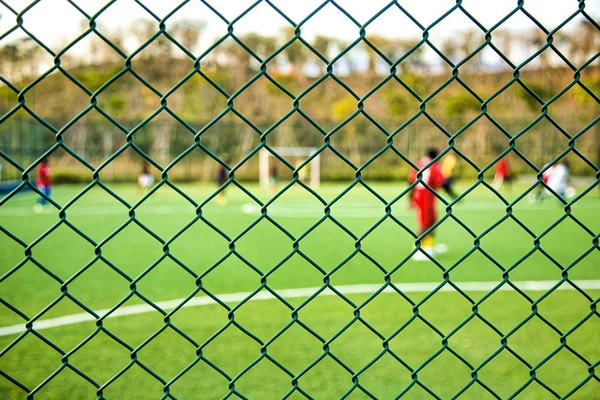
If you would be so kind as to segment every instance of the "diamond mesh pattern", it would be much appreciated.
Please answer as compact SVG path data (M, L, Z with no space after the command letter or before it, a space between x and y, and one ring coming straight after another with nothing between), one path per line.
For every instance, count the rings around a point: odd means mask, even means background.
M382 358L390 358L410 371L412 381L397 395L401 396L417 386L436 399L441 397L420 378L420 374L442 354L450 353L471 371L470 380L452 397L457 397L476 385L497 399L502 397L486 384L479 373L500 354L509 353L530 371L530 378L509 396L514 398L535 383L557 398L570 396L590 380L600 381L596 371L600 361L588 359L568 344L568 338L590 319L599 318L596 300L569 278L569 271L582 259L598 249L600 235L589 228L572 213L572 206L600 184L600 168L575 146L578 139L600 121L599 116L577 133L570 134L549 113L549 107L571 88L578 87L599 105L599 95L581 81L581 72L598 58L598 54L578 66L554 44L561 28L577 17L584 17L598 31L600 26L587 14L585 0L578 0L579 9L550 31L529 12L522 0L494 26L486 28L457 0L455 5L429 25L424 25L397 1L392 1L362 24L334 0L325 1L299 22L294 21L269 0L258 0L235 18L225 18L209 1L199 0L227 25L227 32L200 55L195 55L167 31L171 17L191 0L182 2L162 19L140 0L135 1L156 23L158 28L133 54L127 54L97 29L97 19L118 1L110 1L93 15L88 14L74 1L67 1L89 22L84 33L57 52L24 27L23 20L41 1L35 1L19 12L6 1L0 1L17 22L0 40L20 29L54 59L54 65L23 88L19 88L5 76L0 79L18 97L18 103L0 118L1 125L21 109L55 135L55 143L36 161L25 168L0 148L0 157L20 171L22 179L17 187L0 200L0 207L22 190L29 189L44 197L57 211L60 219L34 240L23 240L0 224L0 230L24 249L24 258L0 278L2 283L30 262L60 285L60 294L37 315L28 315L1 297L2 304L23 319L26 329L0 353L0 359L26 338L33 335L55 350L62 358L61 366L36 387L29 387L4 371L0 374L32 398L64 370L70 370L94 386L102 399L107 388L136 365L163 385L165 398L175 398L170 387L199 363L208 366L228 381L228 395L244 396L236 387L236 382L266 358L290 380L288 396L295 393L310 397L301 385L301 378L324 359L332 360L351 375L352 385L343 397L357 390L372 398L377 397L361 384L361 377ZM445 147L435 161L452 151L477 172L477 180L454 200L449 201L429 188L445 206L445 213L431 230L450 220L461 226L472 239L472 247L448 268L434 258L430 259L443 273L443 282L419 301L412 300L390 278L421 248L421 240L427 232L419 236L394 215L392 208L416 185L422 183L422 168L415 182L389 202L362 178L364 170L386 152L392 152L413 168L420 169L395 145L396 137L420 117L427 118L447 139ZM63 150L92 172L92 181L68 202L61 204L43 194L29 179L42 159ZM62 127L55 127L31 108L28 93L52 73L60 73L75 85L90 100L87 106ZM95 90L91 90L63 67L61 58L88 35L97 35L121 57L120 70ZM96 167L66 144L64 132L93 110L99 113L125 136L125 144ZM31 249L62 226L67 226L93 247L95 256L81 269L65 280L33 256ZM98 97L117 80L129 74L154 94L161 105L132 129L124 126L99 105ZM168 40L194 62L194 68L168 90L159 90L134 69L132 59L158 40ZM102 174L118 156L127 151L134 151L161 172L160 181L136 203L131 204L100 179ZM100 240L92 238L77 227L68 216L73 206L94 188L100 188L128 209L126 220L110 234ZM90 266L101 261L129 282L128 294L103 314L98 314L70 293L70 287ZM82 342L68 352L35 329L36 321L64 299L69 299L92 317L96 329ZM129 226L136 226L162 244L162 256L139 275L130 275L105 256L104 247ZM259 5L266 6L286 20L294 34L286 43L263 56L256 53L235 34L236 24ZM196 129L170 107L169 97L197 74L207 81L226 101L226 107L202 128ZM169 178L171 170L188 155L199 150L227 169L227 180L217 191L201 202L186 193ZM193 135L193 143L163 167L134 141L136 133L165 111ZM303 27L325 6L333 6L358 28L359 36L330 59L302 37ZM195 217L170 237L157 234L138 217L138 211L160 188L170 188L195 209ZM196 288L185 300L169 309L162 308L138 290L138 284L164 260L170 260L195 279ZM233 92L227 91L207 74L203 67L207 56L226 40L232 40L260 65L258 71ZM321 134L319 149L300 166L293 166L267 144L268 135L293 115L299 115ZM171 246L195 224L204 224L228 243L228 251L203 273L197 273L171 252ZM320 77L295 95L271 75L269 67L278 55L299 42L326 65ZM196 358L171 379L167 381L137 356L150 343L167 330L175 332L196 348ZM236 172L264 148L292 171L292 178L267 201L261 201L236 178ZM127 365L105 382L95 381L69 360L101 333L107 335L131 355ZM163 315L162 326L137 347L133 347L106 327L106 320L132 298L139 299ZM236 108L236 99L259 79L268 79L293 105L286 114L266 128L261 128ZM260 210L259 216L236 236L230 235L204 215L205 206L222 191L233 186L247 195ZM324 151L331 151L354 171L354 180L330 202L300 179L299 169ZM235 164L229 164L206 145L202 135L227 115L235 115L256 134L260 142ZM422 37L398 58L392 58L365 35L369 26L388 10L396 8L420 29ZM485 40L463 59L453 60L429 40L429 32L453 12L460 12L484 34ZM356 109L331 129L325 129L302 109L300 102L329 78L340 85L354 101ZM364 95L357 94L335 71L334 64L359 45L366 45L387 63L389 71ZM245 302L265 291L270 292L291 314L287 324L266 341L256 336L234 317ZM280 262L264 272L238 252L238 243L261 222L268 222L291 241L289 252ZM260 276L260 284L234 307L202 284L206 276L219 265L231 259L239 260ZM514 63L491 41L507 20L515 14L524 15L545 34L541 48L518 65ZM323 212L318 220L301 234L293 234L269 214L270 207L293 186L301 186L322 206ZM322 287L298 304L292 304L269 285L269 277L292 257L300 257L322 275ZM190 336L173 322L178 310L198 295L208 296L227 312L228 323L202 342ZM400 84L419 104L418 110L395 130L389 130L366 110L365 101L390 81ZM386 214L361 236L357 236L332 214L332 206L356 187L369 191L384 207ZM327 272L302 249L301 242L324 222L333 223L346 233L355 246L354 251ZM236 375L230 375L204 353L212 341L230 327L234 327L260 346L256 358ZM543 100L521 77L521 70L545 51L551 51L574 72L572 81L548 100ZM482 97L470 87L460 74L461 68L487 48L494 51L513 71L512 79L488 97ZM542 173L568 154L575 155L595 171L595 183L569 201L563 199L542 181ZM383 272L384 279L378 290L358 304L331 283L331 275L359 254ZM438 88L426 96L420 95L397 73L405 61L427 46L444 61L451 74ZM513 85L518 85L535 100L540 115L513 135L488 112L488 104ZM323 337L300 318L300 312L322 293L330 290L353 309L353 317L332 337ZM413 238L416 247L392 269L386 269L365 250L363 243L378 226L391 221ZM441 125L428 110L428 104L451 84L458 84L480 105L476 115L453 133ZM484 167L477 165L455 145L465 131L479 120L486 120L506 136L509 146ZM367 118L385 138L386 144L360 163L343 154L332 142L332 137L359 116ZM269 348L290 329L299 326L321 343L323 353L301 371L293 371L269 353ZM513 265L503 265L481 247L481 240L508 219L519 225L532 240L533 247ZM481 255L502 271L503 281L476 300L450 279L450 272L473 254ZM477 188L487 188L505 205L504 215L479 235L457 216L453 207ZM539 169L517 146L518 140L541 120L549 121L566 139L569 145L545 167ZM513 212L516 205L541 184L560 200L565 214L538 235ZM568 330L560 329L541 314L537 305L563 285L569 285L581 294L589 304L589 312ZM509 153L517 156L536 173L537 180L512 200L506 198L484 179L484 174ZM533 254L541 254L559 269L562 279L538 299L534 299L510 280L510 273ZM382 291L395 291L411 304L413 316L389 335L381 332L360 314ZM446 334L420 312L425 303L448 285L461 294L472 310L469 315ZM360 369L352 368L334 353L332 346L347 330L361 324L381 341L381 352ZM501 330L479 312L479 307L486 299L509 286L529 304L530 311L512 330ZM523 326L535 318L560 336L560 345L534 365L508 344L510 339ZM589 236L589 248L569 264L562 264L541 246L541 240L566 219L576 224ZM587 365L587 376L566 395L561 395L539 377L538 370L556 355L565 350ZM408 363L395 353L390 342L419 321L440 337L441 347L418 365ZM475 363L464 358L451 344L453 336L474 321L487 325L501 346L481 362Z

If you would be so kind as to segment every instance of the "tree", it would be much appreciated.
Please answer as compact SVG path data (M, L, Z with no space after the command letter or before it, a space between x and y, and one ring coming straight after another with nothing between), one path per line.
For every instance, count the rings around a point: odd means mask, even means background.
M274 53L277 49L278 47L276 38L271 36L263 36L261 45L264 52L265 57L267 57Z
M87 64L96 65L119 62L121 58L118 53L94 32L90 32L86 37L89 57ZM111 31L105 27L102 23L98 22L96 26L95 30L103 33L104 36L118 48L123 51L125 47L125 36L121 28ZM80 22L80 28L87 31L89 28L89 21L86 19ZM78 64L82 64L81 59Z
M286 48L284 52L286 53L287 59L291 67L293 73L298 73L298 70L300 70L307 58L307 48L303 44L296 40ZM290 26L287 26L283 28L282 27L281 32L284 39L294 35L294 27Z
M269 36L263 36L252 31L238 38L257 55L263 61L277 50L276 38ZM247 51L240 46L235 52L237 58L240 62L247 63L247 70L257 69L259 66L259 62ZM277 62L273 60L270 64L272 67L269 72L277 72ZM241 54L242 51L247 54Z
M546 44L547 40L547 36L544 32L537 28L533 28L530 33L529 38L529 46L533 47L534 52L536 52L542 48ZM537 56L539 63L540 67L544 73L548 67L548 52L549 51L545 50Z
M105 35L114 45L122 51L125 51L125 36L121 28ZM117 63L123 60L121 57L110 45L106 45L103 52L102 56L103 62L108 63Z
M258 57L262 58L261 55L262 51L261 50L262 36L256 33L249 33L239 37L242 43L244 43L252 52L257 53ZM247 63L247 69L251 70L253 62L256 66L256 61L252 54L245 49L241 45L240 47L238 56L242 56L238 59ZM241 51L247 53L247 56L242 55Z
M386 103L388 107L388 115L401 119L404 119L409 116L410 110L410 103L411 101L410 94L403 90L399 90L388 86L382 91L382 96ZM416 101L413 97L412 101L415 102Z
M233 84L232 88L238 88L249 79L250 73L250 64L252 60L251 54L247 51L234 40L230 39L223 44L223 51L228 63L229 68L233 74ZM234 62L231 62L232 58Z
M260 51L261 49L263 60L272 55L278 48L277 43L277 38L270 36L261 36ZM277 72L278 68L277 62L278 61L274 60L270 62L271 70L273 72Z
M497 30L492 34L493 38L498 38L497 45L498 49L503 53L506 58L510 60L512 53L512 46L514 42L513 36L511 32L507 30Z
M194 53L194 49L199 41L202 32L206 26L206 22L202 20L190 19L183 19L185 20L178 21L172 25L172 31L173 35L189 52Z
M477 114L481 111L481 104L471 94L463 90L445 97L444 102L444 109L450 127L457 130L461 128ZM459 147L470 154L474 154L485 151L486 143L488 143L487 136L487 131L484 124L478 123L468 130L476 129L474 134L464 134L470 132L464 132L460 135L462 140Z
M382 53L391 59L391 54L388 54L390 50L390 43L389 39L379 35L368 36L368 41ZM368 51L369 60L368 69L369 75L374 76L377 74L377 65L380 60L381 56L373 50Z
M581 53L581 63L585 62L591 56L597 52L600 45L600 43L598 43L600 35L597 29L591 22L586 19L581 22L579 31L581 32L581 43L580 47Z
M20 80L19 70L18 66L21 59L21 55L17 45L10 43L0 48L0 58L4 61L0 65L0 70L3 76L9 77L13 80Z
M138 19L132 23L131 32L136 38L140 47L142 45L159 31L155 21L144 19ZM171 58L172 43L165 36L161 34L152 42L156 48L152 49L152 44L143 51L145 55L144 58L155 58L163 61Z
M420 45L419 47L416 47L420 41L415 39L407 39L403 40L398 40L398 48L401 53L398 57L407 53L412 50L412 52L403 65L405 70L407 66L412 69L417 69L424 68L425 64L423 56L424 50L424 46Z
M22 53L23 67L24 71L27 66L28 74L31 76L37 75L38 71L39 63L39 56L41 53L41 48L32 40L27 40L28 45L22 47Z
M267 36L263 36L259 34L255 33L249 33L240 37L240 40L262 59L264 60L267 56L271 55L276 49L276 42L275 38Z
M26 66L30 75L35 74L38 67L37 62L37 58L40 48L31 38L25 37L7 44L0 48L0 58L2 61L0 64L0 73L4 76L15 82L22 80L25 76Z
M475 114L481 110L481 104L469 93L465 91L462 91L455 94L448 95L444 99L444 108L446 116L449 120L453 120L457 122L457 125L462 126Z
M419 40L407 39L390 39L379 36L373 36L368 39L378 50L391 60L392 64L414 48L419 42ZM424 66L423 54L424 46L420 46L414 49L410 56L399 64L397 68L402 71L416 67L420 67ZM369 61L369 68L376 68L376 64L379 56L373 53Z
M358 68L358 64L356 61L351 48L342 58L346 65L349 74L352 75ZM340 52L347 48L351 44L346 41L338 39L336 38L335 43L338 50Z
M459 49L461 54L461 61L471 55L477 46L476 36L474 31L470 30L462 32L461 38L458 44Z
M326 36L321 35L317 35L314 40L312 44L316 51L326 58L328 58L328 52L332 39ZM320 57L315 55L315 60L318 65L321 66L323 62ZM324 64L322 67L322 73L326 73L326 67Z
M544 101L548 101L553 95L552 92L552 88L547 85L535 82L531 82L526 85ZM527 106L529 110L539 113L542 105L531 95L524 89L523 89L518 92L519 97L524 101Z
M458 49L457 45L453 39L448 38L443 41L441 48L441 52L454 64L458 63L457 60ZM451 65L444 61L443 60L442 64L445 70L449 71L452 69Z
M361 159L359 145L359 133L356 124L356 119L353 119L344 126L341 131L336 132L336 136L344 132L345 132L344 141L345 146L351 149L353 161L359 165L361 164ZM357 102L355 98L349 94L347 94L333 102L331 115L336 123L341 122L357 110Z

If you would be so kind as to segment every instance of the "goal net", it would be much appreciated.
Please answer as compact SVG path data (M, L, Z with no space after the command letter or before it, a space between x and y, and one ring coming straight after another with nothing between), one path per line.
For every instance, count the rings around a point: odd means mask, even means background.
M301 163L305 162L308 157L316 153L319 148L313 147L274 147L273 150L282 157L287 157L289 162L297 168ZM314 158L299 171L300 180L305 181L306 177L310 177L310 187L317 188L320 184L320 156L318 153ZM267 188L271 185L272 171L270 167L270 160L272 155L267 149L261 149L259 155L259 181L262 188ZM290 161L289 157L295 159Z

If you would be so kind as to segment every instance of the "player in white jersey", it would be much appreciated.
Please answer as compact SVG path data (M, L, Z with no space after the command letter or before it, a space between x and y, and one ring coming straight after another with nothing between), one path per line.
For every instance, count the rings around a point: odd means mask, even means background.
M575 189L569 185L569 161L564 160L546 170L543 175L543 180L550 189L564 199L572 198L575 194ZM548 189L546 189L541 196L538 196L537 200L541 202L547 197L552 195L552 192Z
M569 169L568 171L568 161L563 161L553 167L551 172L548 178L547 184L551 189L562 197L562 199L566 197L565 193L568 185ZM546 190L549 195L550 191Z
M147 191L151 188L154 183L154 178L152 174L150 172L148 164L145 163L142 168L142 170L139 176L138 177L138 187L139 189L142 193Z

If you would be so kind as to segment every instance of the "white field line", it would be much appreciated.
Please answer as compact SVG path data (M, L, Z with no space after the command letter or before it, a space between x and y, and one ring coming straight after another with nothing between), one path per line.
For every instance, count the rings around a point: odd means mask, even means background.
M96 320L90 313L79 313L61 317L38 320L33 323L33 329L39 330L75 324L83 322ZM336 286L336 290L346 295L353 294L371 294L381 288L381 284L361 284L353 285ZM108 318L141 314L156 311L153 307L146 304L118 307ZM514 281L513 284L525 291L546 291L555 286L556 281ZM425 283L412 283L394 284L398 289L405 293L416 292L429 292L438 287L439 283L433 282ZM302 298L310 296L320 289L318 286L309 288L285 289L276 291L281 297L289 299L294 298ZM464 291L489 291L497 286L499 282L453 282ZM222 302L238 302L247 298L252 292L235 293L216 295ZM207 296L201 296L189 300L183 307L189 307L211 305L217 304L213 299ZM22 333L26 330L24 324L0 327L0 336L4 336ZM579 280L574 282L580 289L600 289L600 280ZM174 309L185 300L183 298L168 301L156 302L157 306L166 311ZM269 291L260 291L248 301L271 300L275 298ZM451 285L447 284L440 289L441 292L452 292L456 291ZM318 296L332 296L337 294L327 288ZM565 283L556 290L576 290L570 285ZM505 284L498 290L503 291L514 291L512 287ZM97 315L103 316L108 313L109 309L95 311ZM388 287L383 291L389 293L395 291Z
M355 206L345 204L342 206L332 206L331 211L332 215L336 217L352 218L356 219L365 218L380 218L385 214L384 207L362 206L359 205ZM324 215L323 208L316 207L288 206L279 206L275 205L268 207L268 214L273 217L306 218L314 219ZM497 203L485 202L474 203L470 202L465 204L457 204L452 207L453 210L472 211L491 211L505 213L505 207L501 204ZM531 211L537 212L541 210L561 210L557 202L547 201L545 204L519 209L519 213ZM255 215L259 215L261 209L258 205L248 203L242 205L241 210L244 214ZM398 217L403 216L413 215L414 212L406 209L399 205L391 208L393 215ZM576 209L580 210L587 209L600 209L599 205L591 204L577 204ZM439 213L445 213L444 208L440 206Z
M66 214L68 216L107 215L105 216L117 215L128 216L129 210L124 206L89 206L91 207L67 209ZM195 210L191 207L186 207L167 205L154 205L140 208L136 210L136 214L164 215L183 214L195 214ZM18 206L20 207L8 207L0 210L0 216L35 216L32 207ZM52 208L48 214L56 214L57 210ZM215 209L216 213L224 211L224 209Z
M268 214L273 217L306 218L315 219L323 216L323 207L298 202L282 205L274 204L268 207ZM383 206L377 207L371 205L362 207L360 203L351 203L338 206L334 205L331 210L334 216L339 217L360 219L361 218L379 218L385 214ZM86 216L90 215L99 216L128 216L128 209L123 206L116 206L100 205L82 208L74 208L66 210L67 216ZM169 205L146 205L135 211L137 215L180 215L184 214L195 215L195 210L191 207L185 207ZM490 202L470 202L465 204L457 204L453 206L453 210L476 211L486 211L505 212L502 204ZM239 214L260 215L260 207L255 204L246 203L239 207L228 207L224 208L216 207L210 208L210 213L219 214ZM37 216L30 206L19 206L17 207L1 207L0 212L0 217L20 217ZM557 202L547 201L543 204L528 208L521 208L519 212L546 210L555 210L560 208ZM395 216L405 216L412 215L412 212L400 206L392 207L392 211ZM576 210L591 209L600 209L597 204L576 204ZM50 212L56 214L56 209Z

